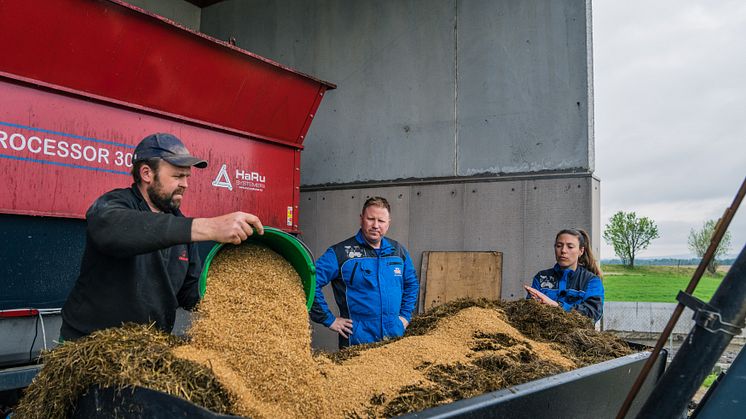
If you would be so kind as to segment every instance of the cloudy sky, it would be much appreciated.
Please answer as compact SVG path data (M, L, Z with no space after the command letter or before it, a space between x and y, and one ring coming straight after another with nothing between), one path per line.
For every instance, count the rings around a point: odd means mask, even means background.
M593 30L595 109L596 174L601 180L601 212L602 228L616 211L635 211L638 215L652 218L659 225L660 236L640 257L684 256L689 254L687 238L691 228L700 226L707 219L718 219L731 203L746 174L746 0L690 0L622 1L598 0L593 2ZM738 254L746 242L746 201L741 206L729 229L733 238L730 254ZM614 258L613 249L602 241L601 258Z

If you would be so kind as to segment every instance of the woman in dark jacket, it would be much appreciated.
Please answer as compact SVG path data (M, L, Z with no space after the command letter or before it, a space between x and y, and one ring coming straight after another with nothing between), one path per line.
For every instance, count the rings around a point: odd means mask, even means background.
M603 311L604 289L601 279L602 275L597 263L592 253L588 235L585 231L578 229L563 229L556 235L554 247L556 263L553 268L541 271L533 278L532 287L524 286L528 293L527 298L532 298L544 304L555 306L560 306L566 311L576 310L590 318L595 322L601 318Z

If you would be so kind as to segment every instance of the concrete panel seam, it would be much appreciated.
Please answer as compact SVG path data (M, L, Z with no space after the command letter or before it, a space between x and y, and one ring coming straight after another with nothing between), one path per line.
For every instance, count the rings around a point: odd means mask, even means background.
M458 176L459 172L458 162L459 160L459 131L458 108L458 86L459 82L458 63L458 0L454 0L454 96L453 100L454 112L454 159L453 172L454 176Z
M546 171L533 173L485 175L468 176L427 178L403 179L387 181L377 181L359 182L339 184L305 185L300 187L301 192L369 188L430 185L462 183L500 182L507 181L539 180L573 178L582 178L590 176L594 179L599 180L590 172L584 170L582 171Z

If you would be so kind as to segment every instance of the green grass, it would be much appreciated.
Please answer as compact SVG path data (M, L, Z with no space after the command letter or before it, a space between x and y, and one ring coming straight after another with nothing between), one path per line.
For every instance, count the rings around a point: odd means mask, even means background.
M603 282L605 290L605 301L648 302L677 302L675 298L680 290L685 290L688 285L696 267L654 266L640 266L632 269L619 265L603 265L602 270L604 274ZM719 285L724 275L719 271L715 277L705 273L700 280L695 292L695 296L708 302L712 295Z
M709 388L718 376L720 374L716 373L710 373L705 379L702 385L704 387Z

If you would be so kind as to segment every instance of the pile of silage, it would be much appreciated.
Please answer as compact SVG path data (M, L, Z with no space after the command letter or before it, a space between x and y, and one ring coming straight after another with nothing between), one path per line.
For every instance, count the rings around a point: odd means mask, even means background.
M208 368L193 362L178 358L171 353L172 349L179 344L178 338L159 331L151 326L127 325L123 327L98 331L80 340L67 342L52 350L43 354L44 366L27 389L14 413L14 418L63 418L68 416L79 398L92 386L113 387L125 392L127 387L141 386L164 392L185 399L219 413L228 413L232 411L231 403L227 392Z
M334 354L320 354L314 360L310 355L310 332L299 278L288 264L287 271L276 270L285 261L269 250L245 245L219 254L211 265L207 294L200 306L200 317L189 332L193 339L189 354L177 350L177 354L209 365L234 396L237 413L257 418L290 417L386 417L415 411L511 386L628 354L630 350L612 336L596 332L588 319L576 313L568 313L529 301L507 303L485 300L459 300L441 306L414 318L404 338L351 348Z
M507 303L487 300L460 300L442 305L414 318L404 337L375 344L352 347L334 354L311 355L310 330L300 278L287 261L267 248L251 244L225 247L213 260L209 271L207 292L189 331L190 343L180 345L171 337L148 338L130 347L115 345L102 351L119 353L128 360L137 359L131 366L132 371L159 369L168 364L153 359L153 354L168 353L167 357L184 363L194 361L203 366L201 370L221 404L217 407L204 397L184 397L193 402L217 412L242 415L254 418L293 418L387 417L412 412L493 391L628 354L632 351L612 335L596 332L588 319L576 313L569 313L528 300ZM62 357L68 366L53 368L49 374L40 373L41 386L56 388L67 386L83 389L92 384L123 386L139 385L183 397L181 377L167 376L159 384L147 380L119 383L105 377L78 378L53 371L74 369L100 357L97 352L86 349ZM36 398L35 410L48 403L69 408L78 395ZM127 328L111 333L132 333ZM98 365L83 368L97 371Z
M323 374L327 377L329 395L343 415L349 417L388 417L408 413L501 389L632 353L625 344L612 336L595 331L588 319L576 313L568 313L529 300L506 303L484 300L459 300L441 306L414 318L404 338L382 344L353 347L319 359Z
M209 365L232 394L236 409L234 413L259 418L330 417L328 406L322 390L326 384L316 368L311 353L311 339L304 294L299 276L286 260L268 248L251 244L225 248L213 259L209 273L207 292L199 308L199 315L188 332L192 341L187 347L176 349L176 355Z

